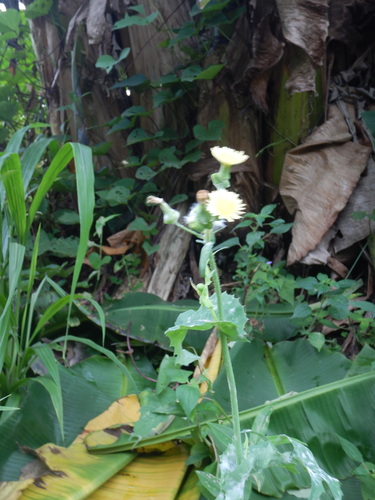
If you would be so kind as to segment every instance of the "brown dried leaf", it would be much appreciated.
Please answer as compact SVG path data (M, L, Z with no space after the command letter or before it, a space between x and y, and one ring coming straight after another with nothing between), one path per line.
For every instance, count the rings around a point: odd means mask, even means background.
M292 232L293 238L288 255L288 265L292 264L300 260L311 251L316 248L345 206L367 164L368 159L371 151L368 147L353 143L345 120L336 106L332 106L329 111L329 116L327 121L307 138L304 144L291 150L286 157L280 184L280 192L290 213L296 213L294 226Z
M274 33L271 25L275 23L274 16L268 13L256 26L253 42L253 59L239 80L234 85L235 92L246 94L250 85L252 96L255 104L264 112L268 112L267 93L268 82L271 75L271 70L281 59L284 53L284 44Z
M276 0L282 28L283 35L287 41L303 49L309 56L315 65L322 66L325 52L325 43L328 33L328 0Z

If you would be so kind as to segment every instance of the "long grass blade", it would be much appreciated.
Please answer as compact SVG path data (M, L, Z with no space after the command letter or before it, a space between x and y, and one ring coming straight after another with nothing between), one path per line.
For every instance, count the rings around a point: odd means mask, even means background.
M37 211L40 205L48 191L52 186L60 172L63 170L73 157L73 153L72 148L70 144L65 144L56 155L53 159L49 167L45 173L37 191L34 198L29 210L28 227L30 227Z
M0 317L0 373L2 371L9 338L11 327L11 309L17 288L19 281L19 279L23 264L25 252L25 247L17 243L11 243L9 247L9 287L7 301Z
M50 138L43 138L38 140L32 144L28 147L23 155L21 160L22 166L22 173L24 186L25 192L32 177L36 167L49 144L56 139Z
M21 163L18 154L13 153L5 158L1 171L1 179L4 185L8 202L8 205L11 217L14 222L18 236L18 240L21 244L25 244L26 238L26 211L25 196L22 176Z

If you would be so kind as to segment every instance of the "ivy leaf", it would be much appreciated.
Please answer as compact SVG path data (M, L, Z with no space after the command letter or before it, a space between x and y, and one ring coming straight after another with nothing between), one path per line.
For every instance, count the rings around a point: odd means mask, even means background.
M136 73L138 74L133 75L130 77L120 81L114 84L111 88L112 89L122 88L126 87L126 88L130 87L131 88L139 86L149 82L149 81L145 75L141 73ZM136 108L143 109L145 108L134 106L133 107L128 109ZM151 113L146 112L142 113L142 114L146 115ZM124 112L123 115L125 115L126 116ZM137 113L138 115L141 113Z
M180 89L174 94L171 90L167 89L169 90L163 90L154 95L153 100L153 107L155 108L160 106L164 104L173 102L181 98L184 93L184 89Z
M127 146L137 143L147 140L149 140L153 139L153 136L147 133L144 129L140 128L135 128L129 135L127 139Z
M140 106L132 106L128 108L120 115L124 117L141 116L147 116L151 113L147 111L146 111L144 107ZM136 75L133 76L140 76L140 74Z
M183 70L181 74L181 81L187 81L189 82L194 81L199 74L202 73L202 69L200 66L196 65L192 65Z
M149 15L150 16L144 17L137 15L129 16L127 13L125 16L122 20L118 21L114 24L113 30L115 30L133 26L135 25L140 26L145 26L152 23L158 16L158 12L154 12Z
M222 131L224 127L224 123L220 120L213 120L208 123L208 128L206 129L200 125L195 125L193 129L193 133L195 138L203 141L217 141L221 139Z
M243 307L237 298L224 292L221 295L223 310L223 320L215 321L211 312L208 308L202 306L197 310L189 310L183 313L178 316L174 327L169 328L165 334L170 338L171 346L175 348L177 353L181 352L182 343L188 331L193 330L204 331L214 328L215 326L231 340L245 340L245 334L244 327L247 320ZM217 303L217 296L214 294L209 298L213 305L213 312L218 316Z
M137 179L144 180L148 180L154 177L154 176L158 173L154 171L149 167L145 165L137 169L136 173L135 175Z

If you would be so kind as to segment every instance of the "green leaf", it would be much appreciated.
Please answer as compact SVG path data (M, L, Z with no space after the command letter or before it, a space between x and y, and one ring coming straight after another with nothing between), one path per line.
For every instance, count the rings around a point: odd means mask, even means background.
M285 223L283 224L279 224L271 229L270 232L272 234L283 234L287 232L293 227L294 223Z
M118 82L111 87L111 89L124 88L131 88L139 86L144 84L149 81L145 75L140 73L139 73ZM144 116L149 114L151 113L147 112L143 111L144 112L141 112L140 116L144 115ZM132 107L128 109L137 108L138 108L138 106L132 106ZM127 115L123 113L124 116L129 116ZM138 113L134 113L134 114L139 115ZM144 109L145 108L139 107L140 108Z
M11 101L1 101L0 104L0 120L4 121L6 124L10 124L14 116L18 111L19 107L17 102Z
M0 12L0 33L9 33L9 38L16 38L19 36L21 19L20 12L15 9L9 8L6 10Z
M53 0L34 0L33 2L26 6L26 9L25 14L28 19L34 19L41 16L47 15L51 9L53 5Z
M157 176L157 172L153 170L149 167L145 165L138 168L135 175L137 179L143 180L147 180L145 181L152 179L156 174Z
M78 213L72 210L68 209L63 210L63 209L55 212L55 218L60 224L69 225L75 225L79 223L79 217Z
M112 56L108 55L103 55L98 58L98 59L95 65L95 67L99 68L104 69L106 70L107 74L113 69L113 67L117 62Z
M245 334L244 327L247 320L243 307L237 298L225 292L221 294L223 310L223 320L214 320L211 311L202 305L197 311L191 310L185 312L179 315L176 321L175 326L170 328L166 331L166 335L170 338L172 347L176 349L177 354L180 352L182 344L189 329L194 330L209 330L217 326L219 330L227 336L231 340L245 340ZM217 297L214 293L210 298L214 308L214 313L218 316L217 303Z
M208 123L208 127L207 129L200 125L195 125L193 129L193 133L195 138L203 141L217 141L221 140L222 132L223 127L224 129L224 123L220 120L213 120Z
M295 342L282 342L282 348L273 362L284 387L283 396L278 398L276 387L273 382L269 383L269 362L264 357L263 349L254 349L262 344L254 341L250 344L240 343L233 348L231 354L237 385L238 392L241 396L239 402L242 409L240 416L242 429L248 429L252 427L255 417L267 406L272 405L273 411L268 431L274 435L285 434L306 443L313 450L316 457L328 473L337 477L349 477L353 469L353 462L343 450L337 436L343 436L361 450L365 449L367 456L375 456L375 441L371 415L375 410L375 394L373 390L375 379L375 371L342 379L351 363L342 355L324 349L319 353L305 340ZM142 446L166 441L191 434L197 428L178 417L162 435L142 440ZM278 496L292 485L292 476L287 471L282 475L274 475L265 485L271 491L279 491ZM120 451L132 448L132 443L121 437L112 446L89 447L91 451L106 452ZM226 376L224 372L220 375L222 383L214 382L215 399L220 403L225 402L224 411L229 405L229 397L227 390L223 392ZM230 430L231 421L224 419L221 424L215 424L224 429ZM242 360L235 356L243 349ZM348 429L352 430L348 438ZM205 426L200 422L201 429ZM255 390L258 396L254 398Z
M160 91L156 94L153 97L153 107L156 108L162 105L169 103L171 103L179 99L184 95L185 91L182 89L177 90L175 93L168 89L169 90L164 90Z
M147 116L151 113L147 111L146 111L144 107L140 106L131 106L124 111L121 116L127 117L140 116Z
M137 437L151 436L160 434L166 424L173 420L173 415L169 414L168 409L169 406L175 404L175 393L172 389L168 389L158 394L156 394L148 389L139 395L141 406L141 417L134 425L134 435Z
M12 242L9 245L9 267L8 272L9 276L8 295L0 317L0 373L2 372L4 364L4 360L7 353L8 340L11 333L12 324L11 317L11 311L19 281L23 265L25 253L25 246Z
M200 66L196 65L192 65L183 70L180 77L181 81L186 81L190 82L196 79L197 75L198 75L202 72L202 68Z
M83 429L87 422L106 410L113 401L134 391L122 374L122 369L113 362L102 358L99 362L93 363L90 357L71 368L57 364L62 392L65 445L69 445ZM27 381L22 388L23 397L17 405L20 410L13 413L7 411L7 419L2 419L0 423L0 433L2 437L2 445L0 449L0 481L18 480L23 466L36 459L20 451L19 445L37 448L47 443L63 444L60 430L51 398L45 387L34 378Z
M138 230L146 233L151 231L156 227L156 223L149 224L141 217L136 217L130 224L128 229L131 230Z
M115 60L112 56L108 55L103 55L99 57L94 67L101 68L105 70L106 70L107 74L112 70L114 66L120 62L128 56L130 52L130 48L124 48L121 52L117 60Z
M48 251L52 254L59 257L67 257L74 258L76 257L79 245L79 240L76 236L72 236L67 238L54 238L49 241L48 247L46 247L44 251Z
M145 240L142 244L142 247L145 251L148 256L149 256L157 252L160 246L159 244L153 245L150 244L149 240Z
M319 352L325 344L325 338L323 334L319 332L312 332L308 335L308 339L312 346L316 348Z
M206 268L209 261L210 257L211 256L214 243L212 242L208 242L203 245L203 246L201 250L199 261L199 272L202 277L204 277L206 273Z
M18 154L13 153L5 156L2 168L1 169L1 179L4 185L7 197L10 213L13 221L16 227L18 239L21 244L25 244L27 231L25 197L21 166L20 160Z
M117 206L123 204L127 204L131 194L130 190L123 186L117 185L108 190L104 191L98 191L95 193L111 207Z
M39 162L50 143L56 139L50 138L44 138L44 137L37 140L27 147L23 155L21 160L22 168L22 173L25 192L29 185L30 181Z
M196 75L195 79L198 80L210 80L214 78L221 71L224 66L223 64L219 64L217 65L213 65L209 66Z
M121 336L122 334L124 341L127 334L131 338L136 339L149 344L156 343L165 349L169 349L169 342L165 335L165 331L174 324L177 317L180 313L191 309L196 302L190 301L180 301L173 303L167 302L156 296L151 294L140 292L132 292L126 294L122 299L103 304L103 309L105 314L107 327L111 329ZM98 319L92 315L93 314L86 308L86 315L93 321L98 324Z
M24 136L27 131L31 128L39 128L48 127L49 125L44 123L40 123L38 122L21 128L14 133L11 138L8 142L5 151L5 153L19 153L20 147Z
M158 381L157 379L156 393L159 394L167 388L171 383L176 382L183 384L187 383L191 374L191 372L182 369L176 365L176 358L165 355L161 363L160 362Z
M144 129L140 128L135 128L137 129L132 130L127 139L127 145L131 145L144 141L153 139L153 136L147 133Z
M36 378L36 381L44 386L48 392L51 398L57 417L61 433L62 441L64 441L63 405L62 392L60 377L59 373L58 364L53 354L50 346L43 344L33 346L33 349L40 359L47 370L52 379L41 377Z
M358 309L375 314L375 304L372 303L367 301L358 300L356 301L350 301L349 306L350 304L350 307Z
M152 23L158 16L158 12L154 12L149 15L150 16L144 17L138 15L134 15L130 16L127 13L125 16L122 20L118 21L114 24L113 30L121 29L130 27L135 25L138 26L145 26Z
M179 385L176 390L176 394L177 402L179 402L188 418L192 415L191 414L196 407L198 403L202 396L200 392L198 387L194 387L193 385Z

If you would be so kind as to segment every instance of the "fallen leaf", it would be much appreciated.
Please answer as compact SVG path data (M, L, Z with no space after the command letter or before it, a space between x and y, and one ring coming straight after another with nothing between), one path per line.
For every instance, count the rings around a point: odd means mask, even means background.
M338 214L342 211L366 167L371 150L369 147L354 143L346 122L341 112L334 104L329 110L328 120L307 138L305 143L289 151L285 159L280 185L280 193L289 212L295 215L295 222L292 232L292 242L289 249L287 261L289 265L299 261L317 247L337 218Z

